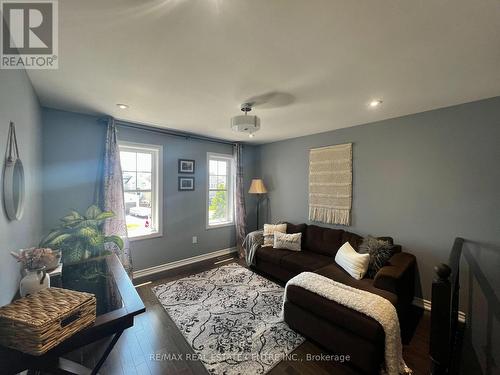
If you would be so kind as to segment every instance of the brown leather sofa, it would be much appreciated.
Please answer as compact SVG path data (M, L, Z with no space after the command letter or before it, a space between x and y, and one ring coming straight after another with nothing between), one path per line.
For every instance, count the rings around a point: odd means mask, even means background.
M391 237L379 237L389 241L394 248L395 253L386 265L377 273L373 279L367 278L356 280L335 263L334 258L341 245L348 241L356 251L363 240L361 236L347 231L303 224L295 225L287 223L287 233L302 233L302 251L298 252L262 247L256 251L255 266L257 270L283 282L304 271L312 271L342 283L380 295L390 301L397 309L401 325L405 324L405 318L408 314L414 295L415 257L409 253L401 252L401 245L394 245ZM379 372L384 356L384 332L381 325L374 319L296 286L290 286L287 293L287 300L284 307L284 320L294 329L333 353L350 356L350 365L362 373L374 374Z

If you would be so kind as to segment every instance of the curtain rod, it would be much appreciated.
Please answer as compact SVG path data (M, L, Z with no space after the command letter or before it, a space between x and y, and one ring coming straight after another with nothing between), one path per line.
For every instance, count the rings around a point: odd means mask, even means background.
M210 137L199 135L193 133L178 131L166 128L162 128L155 126L135 123L123 120L115 119L115 123L116 125L133 129L146 131L158 133L181 138L190 139L209 142L236 146L237 142L231 141ZM105 122L110 118L109 117L104 117L99 120Z

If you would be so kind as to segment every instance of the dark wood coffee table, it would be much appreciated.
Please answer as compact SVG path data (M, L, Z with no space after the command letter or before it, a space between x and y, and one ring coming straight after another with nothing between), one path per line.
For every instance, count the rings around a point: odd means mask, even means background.
M76 334L41 356L34 356L15 350L0 346L0 374L14 374L26 370L46 372L54 374L97 374L120 337L124 330L133 326L135 316L145 312L145 307L136 290L115 254L62 267L62 276L58 279L51 280L52 285L68 289L95 293L97 302L97 317L94 324ZM114 336L93 369L89 369L75 362L62 358L65 354L91 343L109 336Z

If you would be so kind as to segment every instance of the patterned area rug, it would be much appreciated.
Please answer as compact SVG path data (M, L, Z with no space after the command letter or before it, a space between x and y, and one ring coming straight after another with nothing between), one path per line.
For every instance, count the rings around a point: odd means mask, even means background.
M294 331L280 318L284 288L237 264L231 264L154 287L152 290L209 372L215 374L263 374L267 372L303 342L304 338Z

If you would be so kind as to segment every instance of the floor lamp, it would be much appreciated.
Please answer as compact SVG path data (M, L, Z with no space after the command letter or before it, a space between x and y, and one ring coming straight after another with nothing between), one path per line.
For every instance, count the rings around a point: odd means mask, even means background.
M261 197L268 192L267 191L267 190L262 179L252 179L251 185L249 190L249 194L253 194L257 195L257 207L256 211L257 215L257 231L259 228L259 209L261 201Z

